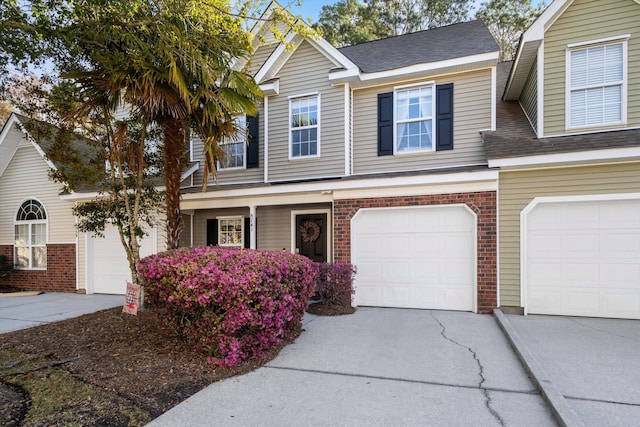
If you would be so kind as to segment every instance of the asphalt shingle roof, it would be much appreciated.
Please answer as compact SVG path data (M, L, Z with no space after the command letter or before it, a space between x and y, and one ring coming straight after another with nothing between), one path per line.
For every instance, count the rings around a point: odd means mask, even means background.
M514 101L504 101L500 98L508 77L513 62L498 63L497 74L498 97L496 108L497 130L492 132L483 132L485 151L488 160L563 153L621 148L636 146L640 148L640 129L621 130L538 139L535 133L518 102Z
M484 23L479 20L474 20L409 34L381 39L341 48L340 52L346 56L359 67L361 71L366 73L384 71L425 63L435 62L467 56L498 51L498 46Z

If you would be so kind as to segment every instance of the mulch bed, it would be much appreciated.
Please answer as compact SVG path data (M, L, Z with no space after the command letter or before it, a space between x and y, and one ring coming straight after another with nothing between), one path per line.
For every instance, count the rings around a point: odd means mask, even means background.
M39 359L42 365L54 364L57 369L67 371L73 379L106 393L112 397L104 399L98 406L94 397L60 410L76 413L78 425L128 426L132 422L122 415L124 407L146 413L145 417L153 419L213 382L253 370L274 358L285 344L273 349L263 358L252 359L234 368L222 367L208 364L205 355L194 352L186 342L169 330L163 329L157 316L150 310L145 310L134 316L122 313L122 308L115 308L63 321L0 335L0 355L19 358L15 364L26 363L20 359ZM38 372L27 372L23 374L7 373L8 367L0 361L0 425L14 426L33 425L25 416L32 405L33 396L29 396L19 384L26 382ZM54 375L48 371L46 375Z
M306 311L312 314L323 316L336 316L343 315L352 314L357 310L350 305L329 304L321 302L314 302L309 304Z

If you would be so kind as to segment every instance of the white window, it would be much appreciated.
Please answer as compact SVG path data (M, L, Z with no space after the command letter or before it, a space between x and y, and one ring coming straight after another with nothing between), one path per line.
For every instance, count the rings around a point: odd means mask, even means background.
M243 247L244 239L244 217L218 217L218 246L235 247Z
M568 54L568 111L567 128L574 128L603 125L620 124L625 121L626 77L625 63L626 47L625 41L609 44L569 49Z
M294 159L319 156L319 95L306 96L290 99L290 158Z
M429 151L434 150L435 146L434 141L434 119L435 103L434 88L431 84L430 86L414 87L396 89L394 94L395 142L395 152L399 153L421 151Z
M246 167L246 156L247 138L248 130L247 132L246 115L234 117L235 125L238 130L237 134L232 138L225 138L220 145L223 152L223 157L218 163L218 167L220 170L241 169Z
M47 218L45 210L42 204L35 200L26 200L20 207L16 217L15 228L14 262L19 268L26 269L45 269L47 266L47 252L46 248L47 236Z

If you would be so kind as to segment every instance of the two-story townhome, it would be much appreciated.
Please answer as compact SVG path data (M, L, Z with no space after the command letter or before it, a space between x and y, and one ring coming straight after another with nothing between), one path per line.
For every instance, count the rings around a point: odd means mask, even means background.
M183 184L182 207L186 226L181 241L184 246L215 245L289 251L320 261L351 262L358 268L355 303L361 305L461 310L487 312L497 306L497 240L496 209L497 171L488 167L480 131L495 131L498 47L485 25L478 20L390 38L338 49L322 39L290 33L284 44L273 41L265 27L255 27L256 50L248 65L264 93L258 116L237 118L247 124L249 142L242 138L224 143L226 158L217 171L217 183L210 181L206 192L201 192L201 143L195 138L190 151L194 164ZM269 19L272 5L263 17Z
M46 153L51 145L50 141L40 139L36 141L23 126L32 119L14 113L9 118L0 132L0 254L15 266L9 277L9 282L19 288L44 291L119 294L125 294L126 280L132 280L116 227L108 227L102 239L77 230L73 207L77 204L101 196L92 190L79 191L75 193L63 193L60 184L50 180L50 173L60 166L48 159ZM146 256L165 248L164 230L160 227L147 230L147 236L141 241L141 255ZM88 145L79 137L74 143L80 152L90 153Z
M499 93L497 131L483 133L489 166L499 168L499 266L500 305L523 308L525 313L640 318L640 2L632 0L555 0L523 35L512 68L498 69L504 83Z

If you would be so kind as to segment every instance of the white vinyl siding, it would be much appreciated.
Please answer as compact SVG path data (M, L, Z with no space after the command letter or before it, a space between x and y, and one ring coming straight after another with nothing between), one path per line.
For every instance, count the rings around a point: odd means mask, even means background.
M435 85L453 83L455 88L454 101L454 149L443 151L426 151L416 152L409 156L378 156L377 143L377 94L394 91L394 85L353 90L353 170L355 175L421 170L437 168L486 164L486 158L479 130L491 128L491 104L492 100L491 83L491 69L485 69L461 74L439 76L435 80ZM423 82L429 77L425 77L413 83Z
M30 143L23 142L18 148L2 176L0 176L0 192L2 200L0 204L0 244L14 245L14 225L18 208L26 199L31 198L37 199L46 207L48 220L48 244L69 243L76 243L75 219L72 213L73 202L60 200L59 196L61 189L60 184L52 182L48 177L49 168L46 162Z
M618 43L583 48L577 48L568 51L568 78L569 84L568 93L569 128L603 125L619 124L624 121L623 113L626 88L625 80L625 71L626 43Z

